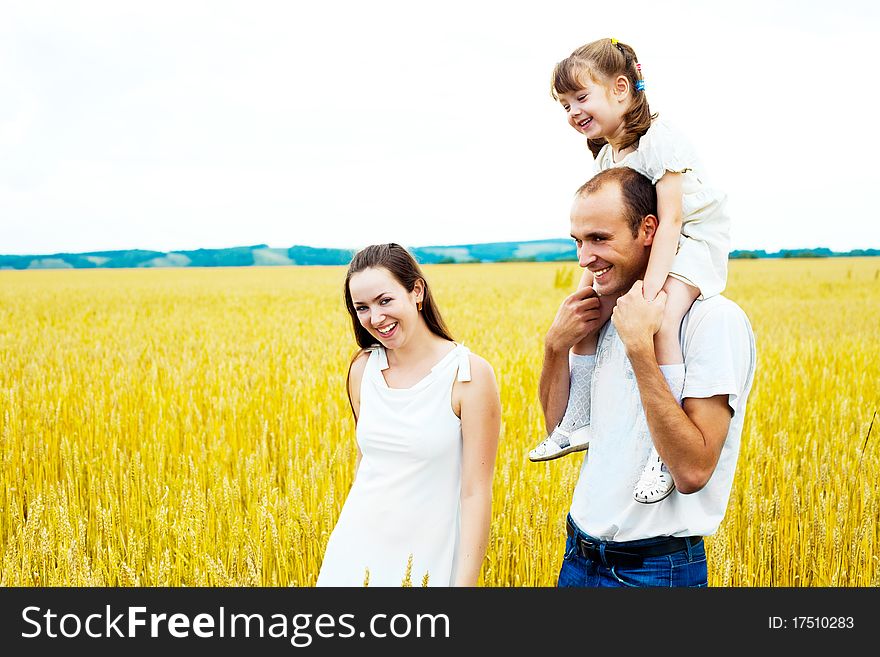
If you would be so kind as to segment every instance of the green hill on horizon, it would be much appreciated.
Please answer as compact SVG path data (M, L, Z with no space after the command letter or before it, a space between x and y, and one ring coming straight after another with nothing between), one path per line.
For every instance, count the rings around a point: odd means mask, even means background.
M181 267L298 266L321 265L347 265L355 251L348 249L322 248L297 245L286 248L272 248L264 244L219 249L202 249L165 252L142 250L97 251L84 253L59 253L44 255L0 255L0 269L71 269ZM572 261L577 259L575 246L570 238L541 240L434 246L408 247L421 264ZM880 249L862 249L845 252L835 252L823 247L818 248L782 250L770 253L764 250L737 250L730 253L731 259L841 257L850 256L880 256Z

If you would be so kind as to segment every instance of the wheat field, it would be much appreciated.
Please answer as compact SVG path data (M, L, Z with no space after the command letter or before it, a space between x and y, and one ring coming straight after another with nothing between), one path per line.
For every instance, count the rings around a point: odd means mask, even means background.
M37 271L0 271L0 586L308 586L314 584L325 545L351 481L355 456L354 431L342 382L354 344L341 296L344 267ZM880 586L880 339L880 259L852 259L732 261L727 295L744 307L756 333L759 362L747 413L737 474L727 514L718 533L707 539L710 586ZM559 303L578 280L575 263L426 266L426 274L455 337L494 365L501 390L503 422L496 472L490 546L480 583L486 586L553 586L565 544L564 520L581 459L573 456L543 464L528 463L526 452L544 432L536 392L544 334Z

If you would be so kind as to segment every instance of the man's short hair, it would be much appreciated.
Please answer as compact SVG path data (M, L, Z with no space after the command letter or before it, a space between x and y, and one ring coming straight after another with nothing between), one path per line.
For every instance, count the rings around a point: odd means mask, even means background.
M589 180L577 190L576 196L584 197L597 192L609 183L616 183L621 191L621 195L624 203L623 214L631 229L633 236L637 238L639 229L645 216L650 215L657 216L657 200L655 187L648 178L634 170L627 167L621 166L602 171Z

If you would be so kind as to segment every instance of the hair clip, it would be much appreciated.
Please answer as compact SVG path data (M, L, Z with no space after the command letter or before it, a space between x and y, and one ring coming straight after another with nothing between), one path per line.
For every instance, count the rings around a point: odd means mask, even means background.
M635 65L637 70L637 71L641 72L641 64L637 62Z
M618 40L615 38L611 38L611 43L616 46L618 44Z
M635 85L635 89L638 91L644 91L645 88L645 84L644 80L638 80Z

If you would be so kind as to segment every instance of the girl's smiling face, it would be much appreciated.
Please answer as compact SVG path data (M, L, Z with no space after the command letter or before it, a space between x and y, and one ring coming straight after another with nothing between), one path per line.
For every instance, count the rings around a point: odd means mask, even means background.
M361 326L387 349L399 348L413 332L424 322L419 313L417 303L422 300L424 287L421 279L417 280L412 291L408 292L387 268L381 267L365 269L351 276L349 287L352 303Z
M558 94L559 102L566 111L569 124L576 130L590 139L604 138L611 142L623 132L624 124L624 117L630 106L628 81L621 75L612 86L593 81L588 76L583 76L582 87L573 91ZM625 80L621 86L621 79Z

